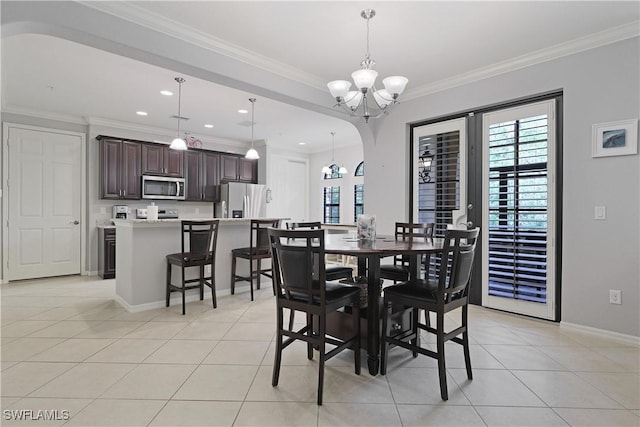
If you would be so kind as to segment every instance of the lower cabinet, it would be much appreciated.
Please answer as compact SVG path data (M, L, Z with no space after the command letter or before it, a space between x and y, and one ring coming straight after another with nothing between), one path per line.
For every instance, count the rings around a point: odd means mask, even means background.
M99 230L99 275L104 279L108 279L115 278L116 266L116 228L100 228Z

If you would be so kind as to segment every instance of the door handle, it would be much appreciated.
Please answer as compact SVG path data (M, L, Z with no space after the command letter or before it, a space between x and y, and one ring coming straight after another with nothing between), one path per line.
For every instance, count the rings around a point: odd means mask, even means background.
M77 220L73 220L75 221L70 221L69 223L74 225L78 225L80 222Z
M470 229L472 229L474 227L474 223L472 221L468 221L466 224L466 226Z

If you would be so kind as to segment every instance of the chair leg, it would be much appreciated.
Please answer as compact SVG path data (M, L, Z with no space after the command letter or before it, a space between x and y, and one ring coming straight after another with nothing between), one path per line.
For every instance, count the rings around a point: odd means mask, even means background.
M437 332L437 347L439 379L442 400L448 400L448 394L446 374L445 353L444 328L444 312L440 310L437 314L437 326L436 324Z
M418 327L419 317L420 313L420 309L416 308L412 308L412 317L411 321L412 329L412 334L415 334L415 338L411 339L410 343L416 347L420 347L420 331ZM419 354L415 349L412 352L413 357L416 358Z
M182 287L181 285L182 303L182 315L186 315L186 299L185 278L185 270L184 265L181 269L182 276L181 277L181 281Z
M213 261L210 265L210 269L211 275L209 279L210 281L210 285L212 296L213 308L217 308L216 284L215 281L215 273Z
M166 281L166 307L169 307L170 303L170 297L171 289L170 291L171 271L171 265L169 261L167 260Z
M289 327L289 330L292 331L293 329L295 314L295 310L290 309Z
M384 299L382 312L383 318L382 328L381 349L380 372L381 375L386 375L387 360L388 354L388 349L387 338L389 334L388 326L389 307L389 303L386 297Z
M235 294L235 286L236 266L236 259L237 261L235 254L232 254L231 276L230 290L230 294L233 295Z
M319 328L318 332L320 340L319 347L319 362L318 383L318 387L317 404L322 406L323 396L324 368L325 368L325 348L326 326L326 318L323 312L318 318Z
M279 375L281 364L283 345L282 341L283 337L282 331L283 329L283 308L278 306L277 311L277 331L276 342L275 357L272 376L272 386L277 386L279 379Z
M254 302L254 290L253 283L254 279L253 268L253 259L249 257L249 270L250 278L249 276L250 282L250 300Z
M307 316L307 322L308 330L307 334L310 338L313 334L313 329L312 325L313 321L313 317L312 314L307 313L306 318ZM313 345L310 341L307 341L307 352L308 360L312 360L313 358Z
M464 305L462 308L462 324L465 328L463 334L462 341L463 339L463 347L467 376L469 380L473 379L472 371L471 367L469 346L468 333L468 325L467 323L468 319L467 314L468 316L468 306Z
M353 325L355 333L355 339L353 344L355 371L356 375L360 375L361 371L361 348L360 342L361 338L360 321L360 306L359 302L353 303L353 310L352 314L354 323Z
M199 280L200 288L200 300L202 301L204 298L204 283L205 279L204 270L204 265L201 265L200 268L200 282Z
M256 289L258 289L259 291L261 284L261 260L259 257L257 260L257 271L256 269L257 282Z

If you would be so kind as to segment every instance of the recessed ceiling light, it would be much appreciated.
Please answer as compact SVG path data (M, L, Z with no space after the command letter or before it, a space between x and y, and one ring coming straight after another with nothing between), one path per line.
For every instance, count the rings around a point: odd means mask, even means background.
M147 116L148 114L147 112L141 111L137 111L136 114L142 116Z
M244 109L240 109L239 108L238 113L245 114L249 113L247 112L249 111Z
M207 128L212 128L215 126L211 124L205 124L204 127Z
M304 142L300 142L297 144L302 145L306 145L306 143Z
M167 90L164 90L160 91L161 94L167 96L172 96L173 94L173 92Z

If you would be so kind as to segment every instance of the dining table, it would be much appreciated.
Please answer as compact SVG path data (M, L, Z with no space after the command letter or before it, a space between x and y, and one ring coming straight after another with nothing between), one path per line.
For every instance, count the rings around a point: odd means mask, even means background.
M410 279L418 278L420 271L420 263L418 259L424 254L435 254L443 251L443 240L436 238L418 241L406 240L398 240L393 236L377 236L373 239L368 240L360 239L354 234L333 234L325 233L325 253L352 256L357 258L357 276L367 277L367 300L366 315L368 320L366 334L368 368L371 375L377 375L379 371L380 357L380 302L382 297L380 283L380 258L398 255L408 255L410 260L409 268ZM378 319L378 321L369 321L372 319Z

